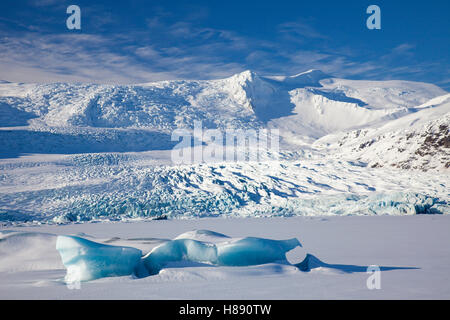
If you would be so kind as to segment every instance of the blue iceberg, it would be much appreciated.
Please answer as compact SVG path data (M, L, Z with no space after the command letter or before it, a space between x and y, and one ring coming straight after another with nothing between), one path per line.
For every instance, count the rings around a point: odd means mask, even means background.
M62 259L62 261L67 270L65 281L68 282L86 281L104 277L119 276L129 275L135 272L135 268L138 268L142 257L142 251L136 248L115 246L102 244L79 237L73 236L57 236L56 247Z
M168 264L176 262L190 262L211 264L216 265L218 260L217 253L217 248L214 244L190 239L178 239L169 241L155 248L142 259L145 267L149 274L152 275L159 273L160 270L168 265Z
M132 275L142 277L158 274L160 270L174 263L194 264L199 263L208 264L216 266L246 266L264 264L279 261L286 261L286 253L298 246L301 247L299 240L295 238L286 240L275 240L251 237L236 239L225 238L226 241L215 243L190 239L177 239L168 241L154 248L147 254L143 256L142 251L131 247L112 246L94 242L86 239L74 236L58 236L56 247L67 270L66 282L85 281L106 277Z
M217 245L217 264L224 266L244 266L270 263L276 261L286 260L286 253L296 247L301 245L298 239L295 238L287 240L274 240L252 237L248 237L239 240L223 243Z

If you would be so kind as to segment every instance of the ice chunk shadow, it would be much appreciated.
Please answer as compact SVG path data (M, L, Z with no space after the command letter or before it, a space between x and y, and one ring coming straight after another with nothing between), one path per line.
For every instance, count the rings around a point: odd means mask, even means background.
M346 273L356 273L367 272L368 266L349 265L341 264L329 264L322 261L315 256L311 254L307 254L303 261L294 265L300 270L304 272L309 272L314 269L321 268L321 267L331 269L337 270ZM379 266L380 271L401 270L416 269L421 269L416 267L406 267L384 266Z

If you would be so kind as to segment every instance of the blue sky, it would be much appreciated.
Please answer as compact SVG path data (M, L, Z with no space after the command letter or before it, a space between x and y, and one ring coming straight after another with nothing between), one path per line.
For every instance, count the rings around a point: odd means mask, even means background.
M420 1L392 0L300 1L200 0L182 1L178 0L120 1L2 0L0 4L0 79L24 82L46 82L63 81L117 83L131 83L173 79L209 79L225 77L249 69L263 75L290 75L314 68L338 77L381 80L396 79L430 82L450 91L450 0ZM67 30L66 25L66 7L76 3L81 9L81 31ZM368 30L366 26L366 7L376 3L381 9L381 30Z

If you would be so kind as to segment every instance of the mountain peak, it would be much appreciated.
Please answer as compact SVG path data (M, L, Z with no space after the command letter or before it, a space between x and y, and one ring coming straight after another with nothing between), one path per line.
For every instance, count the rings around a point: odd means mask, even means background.
M245 70L245 71L238 73L230 77L229 79L231 79L235 80L240 83L242 83L251 82L260 77L253 71L249 70Z

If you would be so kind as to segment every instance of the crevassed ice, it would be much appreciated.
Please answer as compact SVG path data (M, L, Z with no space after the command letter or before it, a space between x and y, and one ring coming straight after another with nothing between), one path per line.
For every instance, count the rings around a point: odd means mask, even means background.
M127 199L121 199L121 194L110 197L102 195L99 199L89 195L81 201L76 201L70 209L70 213L58 217L59 221L65 222L78 221L86 221L98 219L123 219L141 217L165 215L171 218L182 217L196 217L230 215L241 216L307 216L330 215L402 215L425 214L450 214L450 205L445 199L409 192L396 192L388 193L323 195L314 198L288 197L279 202L272 202L266 199L261 199L258 203L251 198L251 191L245 190L236 194L225 192L218 194L211 194L198 192L181 196L176 195L158 194L155 190L150 198L138 195L132 198L127 194ZM239 202L239 198L248 200Z
M142 277L158 274L160 270L172 263L203 263L218 266L245 266L263 264L278 261L286 261L286 253L296 247L301 245L298 239L278 240L250 237L239 239L233 239L217 243L208 242L191 239L177 239L169 241L156 247L143 257L141 250L129 247L114 246L102 244L74 236L58 236L56 246L60 254L63 263L67 270L66 282L86 281L104 277L131 275Z

